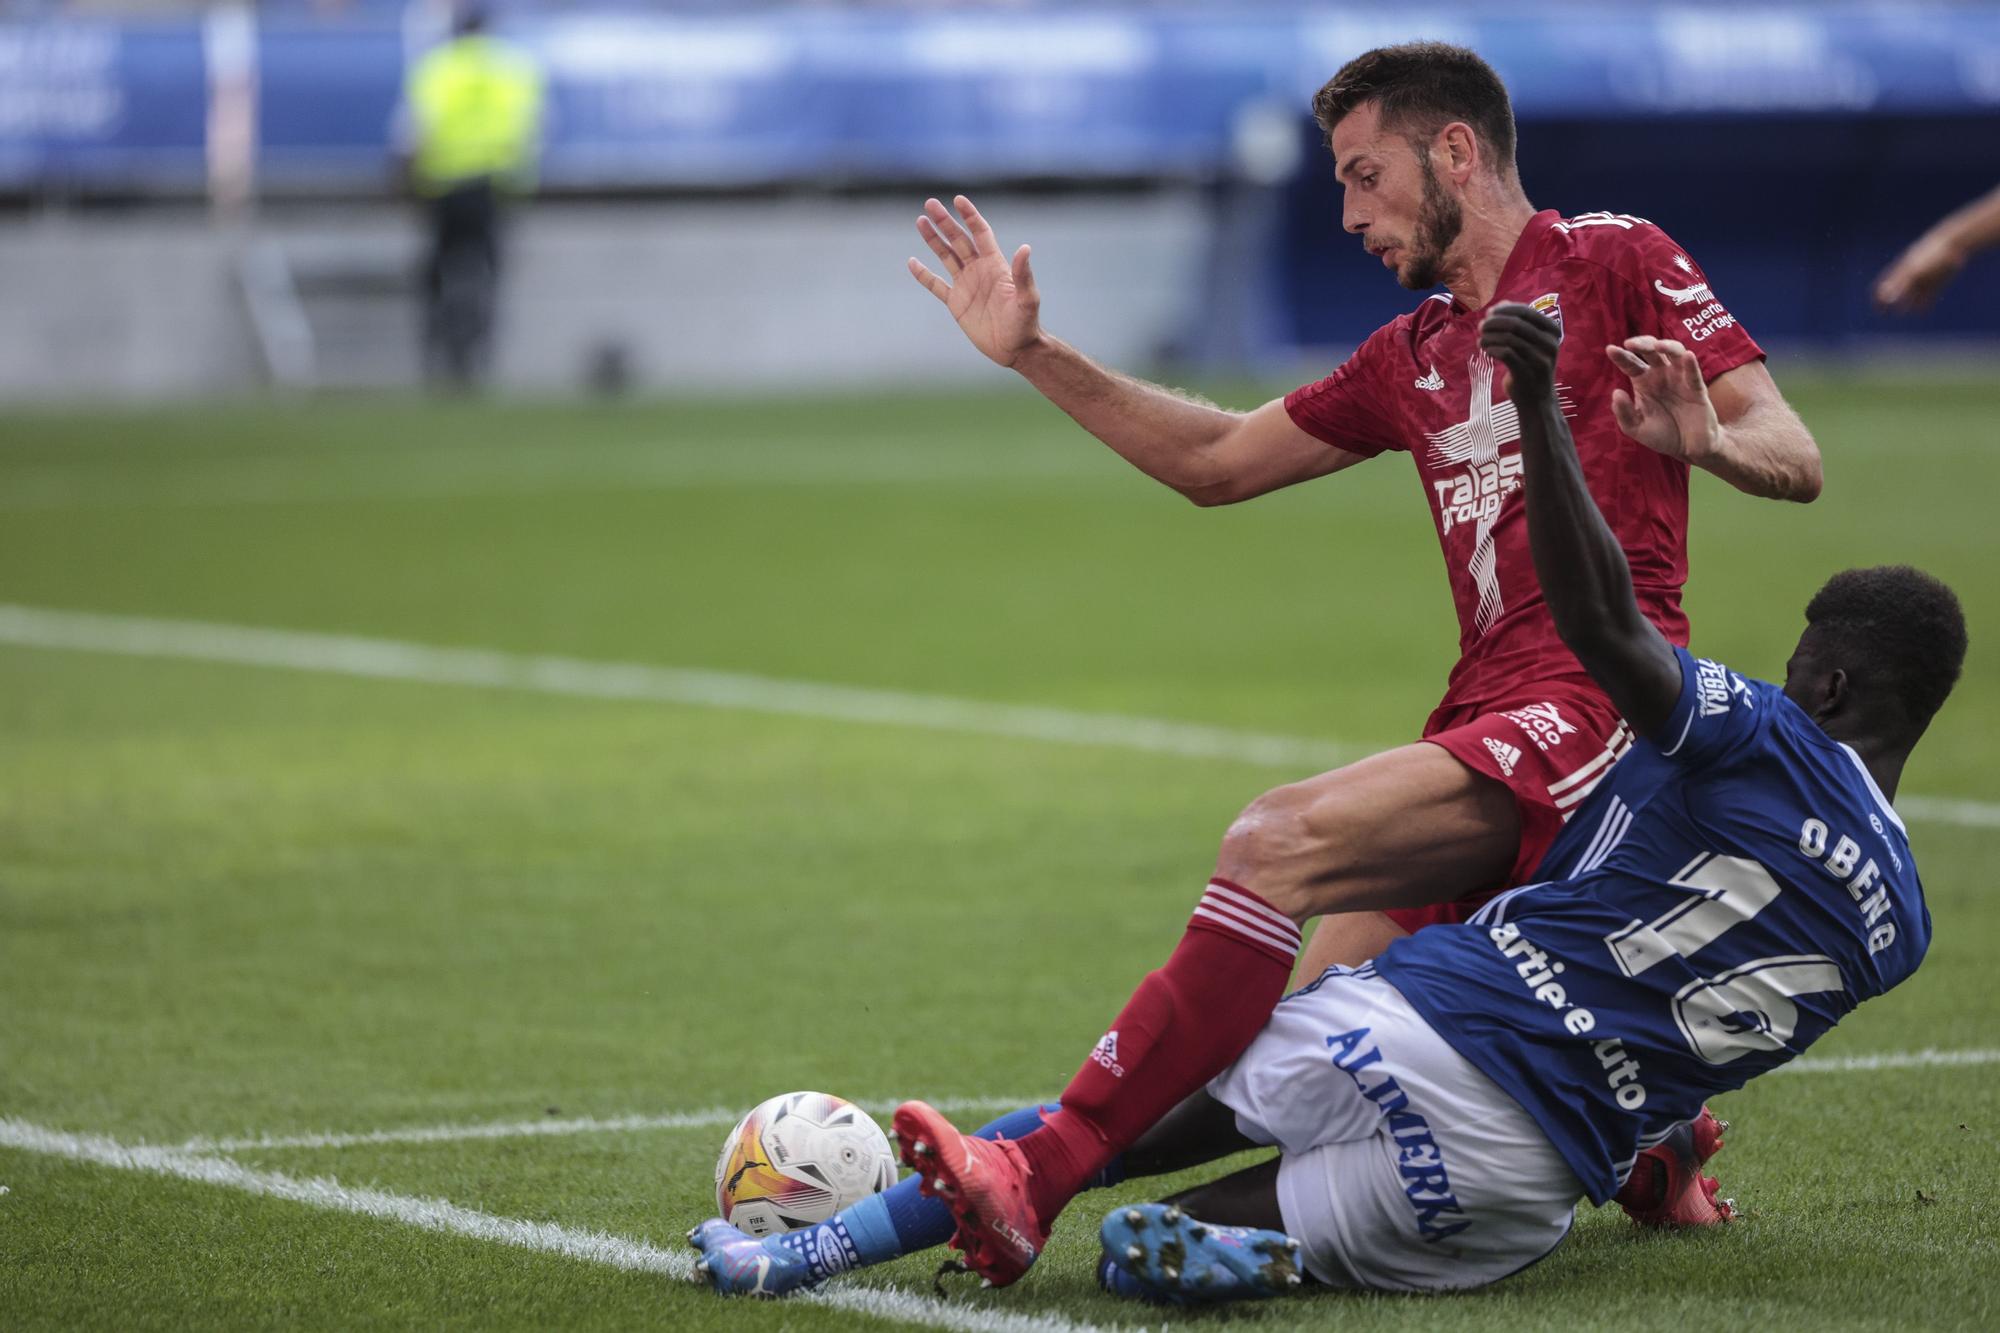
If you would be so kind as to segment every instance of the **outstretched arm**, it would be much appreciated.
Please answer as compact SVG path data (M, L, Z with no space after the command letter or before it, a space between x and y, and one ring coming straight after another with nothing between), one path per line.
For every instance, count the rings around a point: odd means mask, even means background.
M936 199L928 200L916 227L947 275L942 278L914 257L909 260L911 275L945 305L970 342L992 361L1015 370L1080 425L1142 471L1201 505L1232 503L1347 467L1364 456L1326 445L1297 426L1278 400L1243 414L1105 368L1040 327L1040 299L1026 244L1006 258L991 228L965 196L954 199L955 215Z
M1822 483L1821 459L1816 441L1782 395L1762 361L1739 365L1705 384L1697 358L1679 341L1639 335L1605 349L1609 360L1630 378L1630 389L1614 390L1612 407L1621 431L1650 448L1711 472L1741 491L1765 498L1810 502L1819 495Z
M1527 305L1498 305L1481 325L1481 348L1509 371L1509 394L1520 416L1524 495L1534 567L1561 638L1631 726L1642 736L1653 736L1673 712L1681 692L1681 670L1671 645L1639 610L1626 556L1590 494L1568 427L1557 404L1553 383L1560 332L1555 323Z
M1931 227L1881 273L1873 293L1879 309L1901 313L1918 312L1929 308L1973 254L2000 244L2000 187L1957 210Z

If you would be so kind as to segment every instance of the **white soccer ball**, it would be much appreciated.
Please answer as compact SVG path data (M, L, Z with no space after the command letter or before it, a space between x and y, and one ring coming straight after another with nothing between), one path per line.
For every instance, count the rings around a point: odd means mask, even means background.
M867 1113L846 1100L818 1092L794 1092L771 1098L750 1111L729 1135L716 1166L716 1202L723 1218L747 1234L761 1236L795 1230L817 1223L896 1182L899 1168L885 1133Z

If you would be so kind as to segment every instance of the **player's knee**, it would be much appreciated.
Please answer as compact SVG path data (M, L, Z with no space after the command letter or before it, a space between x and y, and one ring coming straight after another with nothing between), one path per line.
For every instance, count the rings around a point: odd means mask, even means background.
M1257 893L1277 910L1301 922L1315 912L1307 895L1304 869L1314 863L1318 842L1309 815L1313 799L1302 783L1269 790L1246 807L1226 831L1218 856L1218 874Z

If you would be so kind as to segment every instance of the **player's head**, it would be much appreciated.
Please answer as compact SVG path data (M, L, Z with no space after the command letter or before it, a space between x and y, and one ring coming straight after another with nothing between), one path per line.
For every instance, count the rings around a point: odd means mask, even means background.
M1807 626L1787 666L1785 692L1838 739L1870 737L1903 749L1913 746L1957 683L1967 646L1967 633L1961 606L1952 590L1934 577L1906 565L1847 570L1834 576L1813 596L1806 609Z
M1437 284L1449 249L1463 228L1468 193L1519 194L1514 121L1509 95L1495 71L1472 50L1436 42L1417 42L1371 50L1345 64L1314 96L1313 111L1327 138L1344 191L1343 226L1392 267L1403 286L1421 291Z

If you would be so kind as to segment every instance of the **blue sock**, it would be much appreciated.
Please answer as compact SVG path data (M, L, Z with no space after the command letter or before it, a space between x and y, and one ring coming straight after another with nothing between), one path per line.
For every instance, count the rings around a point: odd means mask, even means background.
M956 1225L945 1203L921 1194L919 1178L913 1175L884 1192L873 1195L823 1223L768 1239L804 1257L815 1281L849 1269L876 1264L948 1242ZM1041 1126L1043 1115L1058 1108L1052 1103L1018 1109L976 1130L975 1137L1019 1139ZM1086 1188L1103 1188L1123 1180L1122 1157L1113 1160Z

